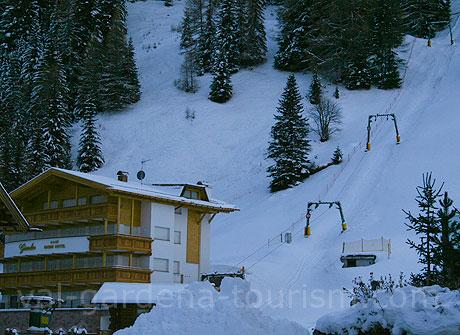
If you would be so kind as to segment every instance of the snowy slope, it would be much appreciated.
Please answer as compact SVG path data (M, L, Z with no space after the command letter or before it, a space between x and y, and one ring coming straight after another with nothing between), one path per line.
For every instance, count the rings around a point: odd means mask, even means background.
M245 265L253 288L260 289L264 298L279 302L278 293L282 289L287 300L289 290L302 290L291 299L293 306L264 307L264 311L271 316L282 317L310 326L324 313L344 308L348 302L337 293L357 275L380 274L417 271L416 255L404 243L407 237L402 209L414 209L415 187L420 184L423 172L432 171L439 181L446 181L450 196L460 202L460 170L458 166L458 146L460 135L458 131L460 95L456 93L460 71L458 44L451 46L447 32L442 32L433 42L433 48L427 48L425 40L408 37L400 52L401 57L409 62L402 90L386 91L375 90L352 92L341 89L340 103L344 116L343 131L326 143L321 143L314 137L312 157L320 164L328 162L337 144L350 159L345 165L331 167L313 176L299 187L272 195L268 193L268 179L265 171L269 163L264 158L274 113L288 75L273 69L273 56L276 51L276 18L272 7L267 10L267 28L269 39L269 55L267 63L252 70L243 70L232 77L235 94L231 101L223 105L212 103L207 98L210 75L199 78L201 88L197 94L187 94L176 89L172 82L177 78L182 58L179 54L178 35L173 31L181 19L184 1L176 1L173 7L164 7L162 0L128 3L128 25L135 44L143 92L142 100L122 113L102 116L100 122L106 164L98 173L113 177L118 170L129 171L132 181L141 166L141 159L152 159L144 165L148 182L171 182L207 180L213 184L215 197L237 205L241 213L219 216L213 221L212 242L212 262L217 265ZM368 268L342 269L340 259L342 242L383 237L392 239L392 259L379 258L377 264ZM320 197L324 200L341 200L350 230L342 234L337 211L319 207L312 215L312 237L304 240L302 233L306 203ZM396 146L393 124L385 121L372 135L372 152L364 153L367 115L387 112L396 113L403 142ZM293 243L289 245L272 243L267 247L267 241L296 222ZM302 91L306 94L311 78L310 74L295 74ZM196 118L190 121L184 117L187 108L195 112ZM460 41L460 26L456 24L453 28L455 38ZM242 263L237 264L260 247L261 249ZM319 306L319 297L326 298L326 304ZM330 86L327 93L331 96L335 87ZM325 194L332 180L336 181Z

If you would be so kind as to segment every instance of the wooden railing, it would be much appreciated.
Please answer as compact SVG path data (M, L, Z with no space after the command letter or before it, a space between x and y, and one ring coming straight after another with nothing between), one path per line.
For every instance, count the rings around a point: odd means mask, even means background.
M117 234L119 235L106 235L92 236L88 239L90 244L89 249L91 251L115 251L119 250L140 253L145 253L151 255L152 251L151 245L153 240L149 237L145 237Z
M150 283L151 270L147 269L143 269L123 267L114 267L112 268L100 268L61 270L32 272L10 273L0 274L0 289L5 290L5 289L28 288L47 286L67 285L100 284L106 282Z
M71 221L98 219L106 219L117 220L117 205L113 204L100 204L98 205L91 205L67 208L62 208L42 211L34 213L25 213L26 218L31 225Z

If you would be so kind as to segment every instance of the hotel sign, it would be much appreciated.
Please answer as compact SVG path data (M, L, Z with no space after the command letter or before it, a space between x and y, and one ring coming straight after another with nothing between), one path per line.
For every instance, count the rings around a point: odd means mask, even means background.
M43 255L57 253L82 252L89 251L89 241L87 236L82 236L80 237L57 238L49 239L40 239L7 243L5 245L5 257L9 257L33 255Z

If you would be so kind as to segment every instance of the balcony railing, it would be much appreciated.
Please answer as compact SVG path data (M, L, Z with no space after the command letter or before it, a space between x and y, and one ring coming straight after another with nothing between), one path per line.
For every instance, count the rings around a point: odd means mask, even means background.
M65 222L72 222L81 220L104 219L117 220L117 205L113 204L101 204L97 205L90 205L78 207L62 208L42 211L34 213L25 213L26 218L31 225Z
M31 272L12 273L0 274L0 290L27 288L51 287L59 285L67 286L87 284L101 284L105 282L150 283L151 270L145 269L122 267L114 267L112 268L100 268L84 269L62 270Z
M151 255L152 251L151 245L153 240L149 237L145 237L117 234L119 235L106 235L92 236L88 239L90 244L89 249L91 251L126 251L130 252L147 254Z

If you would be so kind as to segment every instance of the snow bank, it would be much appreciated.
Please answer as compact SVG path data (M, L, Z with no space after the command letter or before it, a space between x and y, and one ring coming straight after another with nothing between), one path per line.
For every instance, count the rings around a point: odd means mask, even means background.
M257 308L251 307L249 282L236 278L224 278L220 293L216 291L210 283L193 283L181 292L172 294L169 298L162 301L147 314L140 315L133 326L116 332L115 335L148 335L152 334L173 335L192 335L196 334L205 335L277 335L285 334L296 335L306 335L310 333L298 324L285 320L275 320L262 314Z
M460 291L454 291L436 286L422 288L406 287L395 290L394 294L384 293L377 293L370 303L359 303L342 312L328 314L317 321L316 326L317 331L327 334L353 335L358 334L358 330L367 331L373 328L376 324L380 324L383 328L391 330L393 335L445 335L460 334Z

